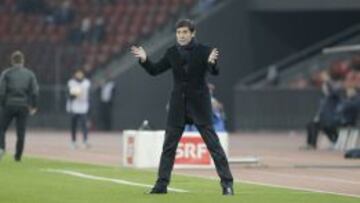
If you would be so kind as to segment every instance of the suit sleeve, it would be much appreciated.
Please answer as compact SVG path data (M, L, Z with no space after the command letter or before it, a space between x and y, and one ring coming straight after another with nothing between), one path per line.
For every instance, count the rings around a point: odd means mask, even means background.
M216 60L215 64L208 63L208 68L209 72L213 75L219 75L219 71L220 73L219 68L217 65L217 61Z
M144 62L142 63L140 60L140 64L150 75L155 76L160 74L164 72L170 68L171 66L169 61L168 52L159 60L159 61L155 63L150 60L149 58Z
M37 79L35 75L36 74L32 74L30 85L30 106L34 108L37 108L38 100L39 91L39 87Z
M5 72L3 72L0 77L0 105L3 106L5 102L6 92L6 88L7 84L5 83L7 83L5 77Z

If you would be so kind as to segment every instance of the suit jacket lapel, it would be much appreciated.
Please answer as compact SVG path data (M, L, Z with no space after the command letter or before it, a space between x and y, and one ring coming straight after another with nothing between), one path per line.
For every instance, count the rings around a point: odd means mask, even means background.
M179 52L180 51L178 51L176 46L174 46L172 50L174 56L176 67L174 68L184 69L182 68L184 63L185 63L185 59L183 59Z
M199 45L195 45L194 50L191 52L190 59L188 66L188 70L186 72L183 66L185 62L185 61L179 52L176 46L173 47L172 51L174 55L175 63L177 66L176 68L180 69L183 73L187 72L187 73L191 72L191 69L195 67L193 67L194 65L192 64L196 63L196 60L193 59L196 58L198 54L199 49Z

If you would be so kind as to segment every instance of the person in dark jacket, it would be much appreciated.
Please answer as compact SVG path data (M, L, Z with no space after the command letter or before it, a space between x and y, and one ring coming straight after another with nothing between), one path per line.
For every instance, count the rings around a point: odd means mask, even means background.
M218 54L218 50L198 43L195 39L195 27L192 21L187 19L178 21L176 25L176 32L177 44L169 48L161 59L156 63L152 62L148 57L146 51L141 47L132 46L131 50L134 56L139 59L141 66L151 75L155 76L171 69L173 74L173 90L171 94L165 137L158 173L158 179L149 194L162 194L167 193L167 187L170 181L170 177L174 162L177 146L183 132L185 124L195 124L208 148L215 164L217 172L220 177L224 195L233 195L233 178L231 173L226 155L220 144L219 139L212 125L212 113L210 95L206 79L206 75L208 72L214 75L220 74L217 66Z
M343 78L342 76L331 70L329 75L326 71L323 74L323 78L324 82L322 86L323 97L320 102L319 110L315 116L314 120L307 125L307 146L303 149L316 149L318 136L320 131L323 131L327 136L332 144L335 145L336 141L337 141L339 128L340 126L345 124L343 120L344 118L343 112L340 108L343 102L344 98L344 92L342 84Z
M25 59L23 53L19 51L15 51L11 56L12 67L7 69L2 72L0 80L0 102L2 107L0 125L0 157L5 153L5 134L12 120L16 118L16 127L17 139L16 144L15 161L21 161L24 147L26 127L28 114L35 114L37 110L37 99L39 91L38 83L35 74L30 70L24 67Z

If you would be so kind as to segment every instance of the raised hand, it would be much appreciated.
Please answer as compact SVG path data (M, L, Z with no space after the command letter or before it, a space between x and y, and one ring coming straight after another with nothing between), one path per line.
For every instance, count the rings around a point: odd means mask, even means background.
M29 107L29 114L31 115L35 115L37 112L37 108L31 107Z
M145 62L147 58L147 56L146 51L142 48L144 47L139 46L141 47L132 46L131 48L131 52L134 56L135 57L140 59L142 61L140 62Z
M217 59L218 61L219 52L217 48L216 48L212 49L212 50L208 58L208 62L212 64L215 64L216 62Z

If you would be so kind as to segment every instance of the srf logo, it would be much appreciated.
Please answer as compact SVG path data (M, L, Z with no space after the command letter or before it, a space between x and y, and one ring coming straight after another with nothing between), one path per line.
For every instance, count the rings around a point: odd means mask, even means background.
M127 141L127 145L126 158L127 164L132 165L134 160L133 161L134 157L135 139L134 137L127 137L129 138L125 141Z
M175 164L180 164L184 165L189 164L194 164L207 165L211 164L211 158L206 146L201 137L182 137L180 141L177 149L176 154Z

